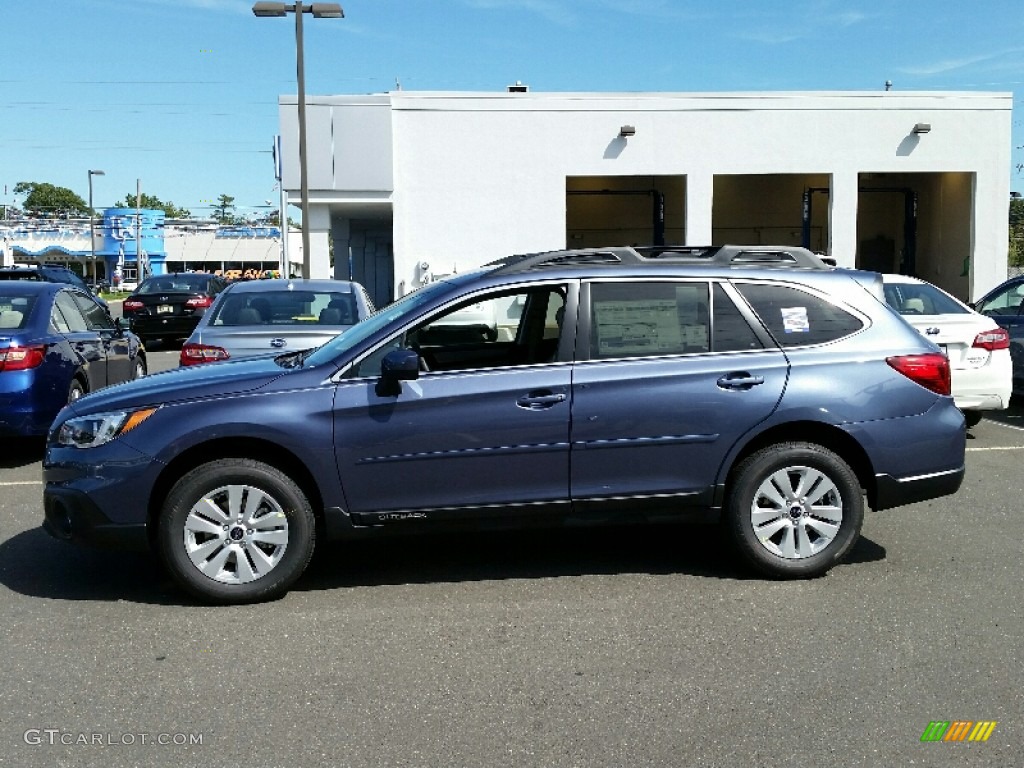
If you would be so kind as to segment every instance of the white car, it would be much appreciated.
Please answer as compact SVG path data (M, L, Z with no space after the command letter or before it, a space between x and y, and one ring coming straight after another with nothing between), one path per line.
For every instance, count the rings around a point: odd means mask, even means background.
M976 312L964 303L928 282L910 276L887 274L883 277L885 300L926 338L938 345L949 358L952 371L952 392L956 405L964 412L968 426L973 426L981 420L984 411L1004 409L1009 406L1012 388L1012 365L1009 348L1009 334L991 319Z

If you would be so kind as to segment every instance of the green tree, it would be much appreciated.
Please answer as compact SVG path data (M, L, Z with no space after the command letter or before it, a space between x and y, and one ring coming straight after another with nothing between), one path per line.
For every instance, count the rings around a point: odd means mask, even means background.
M269 213L267 217L267 224L274 226L280 226L280 212L276 210ZM287 220L290 230L301 230L301 225L289 216Z
M164 202L155 196L144 193L141 196L141 208L163 210L167 218L190 218L191 212L187 209L178 207L171 201ZM136 208L136 193L129 193L123 200L115 203L114 207L129 208Z
M1009 266L1024 266L1024 198L1011 198L1009 210Z
M234 202L235 198L226 194L221 194L218 198L218 204L214 207L213 218L221 224L231 224L236 222L234 211L235 207Z
M22 206L25 211L31 214L51 216L89 215L88 204L77 194L68 188L60 187L48 183L20 182L14 186L13 191L16 195L26 195Z

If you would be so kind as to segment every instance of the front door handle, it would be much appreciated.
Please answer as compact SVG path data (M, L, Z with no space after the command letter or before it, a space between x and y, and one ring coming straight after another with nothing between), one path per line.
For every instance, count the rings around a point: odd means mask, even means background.
M517 406L526 409L535 410L546 409L567 399L565 393L553 393L549 391L532 392L522 396L517 399Z
M716 381L719 387L725 389L746 391L757 385L764 384L764 376L752 375L746 372L732 372L721 377Z

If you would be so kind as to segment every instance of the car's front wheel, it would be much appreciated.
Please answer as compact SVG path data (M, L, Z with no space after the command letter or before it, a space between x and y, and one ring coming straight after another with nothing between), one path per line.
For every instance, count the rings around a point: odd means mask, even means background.
M158 541L161 558L176 581L191 594L207 602L226 604L269 600L283 595L304 571L312 556L315 540L315 521L309 502L300 487L281 471L265 463L249 459L229 458L203 464L184 475L173 487L164 504L158 526Z
M726 522L742 555L756 570L775 576L805 578L821 575L841 561L858 539L863 519L863 494L855 472L836 453L813 443L791 442L768 447L751 455L738 466L731 482L727 501Z

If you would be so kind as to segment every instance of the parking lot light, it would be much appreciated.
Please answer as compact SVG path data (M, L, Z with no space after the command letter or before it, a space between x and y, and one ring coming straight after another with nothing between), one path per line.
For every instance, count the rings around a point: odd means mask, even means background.
M89 207L90 227L90 250L92 266L92 289L95 294L98 280L95 247L94 219L93 196L93 176L105 175L104 170L88 170Z
M302 240L303 248L302 277L306 279L310 277L310 266L311 262L308 207L309 197L307 171L304 61L302 15L309 12L316 18L344 18L344 12L338 3L312 3L304 5L301 1L290 4L275 2L261 1L254 4L252 10L257 17L281 17L290 12L296 16L296 45L298 100L300 183L300 205L302 213ZM286 212L282 211L282 219L286 220Z

